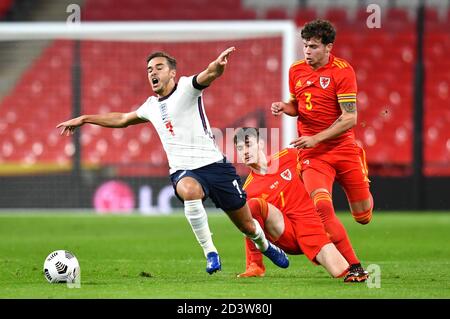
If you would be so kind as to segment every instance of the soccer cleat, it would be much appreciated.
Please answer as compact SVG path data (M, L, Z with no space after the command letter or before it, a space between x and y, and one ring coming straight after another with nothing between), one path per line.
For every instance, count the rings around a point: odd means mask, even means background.
M206 272L210 273L208 274L213 274L213 273L221 270L221 265L220 258L217 252L211 252L206 255L207 261Z
M276 265L281 268L288 268L289 264L289 260L288 257L284 251L270 242L269 241L269 245L268 249L262 253L267 257Z
M367 271L364 270L360 263L350 265L348 272L345 276L344 278L344 282L364 282L368 279L369 275Z
M257 264L253 262L247 267L247 268L245 272L238 275L236 276L240 278L251 277L263 277L265 274L265 270L262 268Z

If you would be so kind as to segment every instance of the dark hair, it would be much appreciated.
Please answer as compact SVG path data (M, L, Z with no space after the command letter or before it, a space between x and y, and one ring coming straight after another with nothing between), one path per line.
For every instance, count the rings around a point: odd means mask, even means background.
M234 144L237 145L239 141L240 142L244 141L245 143L249 141L249 137L256 137L257 140L259 140L259 130L258 128L250 127L242 127L244 128L240 128L235 131L234 140Z
M320 39L321 42L326 45L330 43L334 43L336 35L336 31L334 27L330 22L326 20L317 19L312 21L305 24L301 32L301 37L308 41L313 38Z
M147 58L147 65L151 59L158 57L163 57L167 59L168 65L170 69L176 69L176 63L177 65L176 59L166 53L161 51L157 51L150 54Z

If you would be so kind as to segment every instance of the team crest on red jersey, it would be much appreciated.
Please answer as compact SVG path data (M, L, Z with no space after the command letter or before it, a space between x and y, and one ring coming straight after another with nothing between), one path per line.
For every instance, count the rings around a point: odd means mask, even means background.
M287 169L281 173L280 176L284 179L288 181L290 181L292 179L292 175L290 170L288 169Z
M330 77L323 77L321 76L319 80L320 84L323 89L326 89L329 85L331 81Z

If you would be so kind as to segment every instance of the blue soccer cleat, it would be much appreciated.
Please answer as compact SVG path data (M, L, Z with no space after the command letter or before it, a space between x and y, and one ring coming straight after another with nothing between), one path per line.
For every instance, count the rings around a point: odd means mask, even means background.
M217 252L211 252L206 255L207 261L206 272L210 273L208 274L213 274L213 273L221 270L221 265L220 258Z
M268 249L262 253L267 257L276 265L281 268L288 268L289 264L289 260L288 257L284 251L270 242L269 241L269 245Z

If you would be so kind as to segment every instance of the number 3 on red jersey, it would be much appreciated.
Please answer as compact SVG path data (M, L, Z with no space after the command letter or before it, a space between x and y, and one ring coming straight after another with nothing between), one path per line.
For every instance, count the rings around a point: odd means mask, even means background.
M305 106L307 111L308 109L308 111L312 110L313 106L311 101L312 95L312 93L306 92L304 94L306 98L305 101Z

